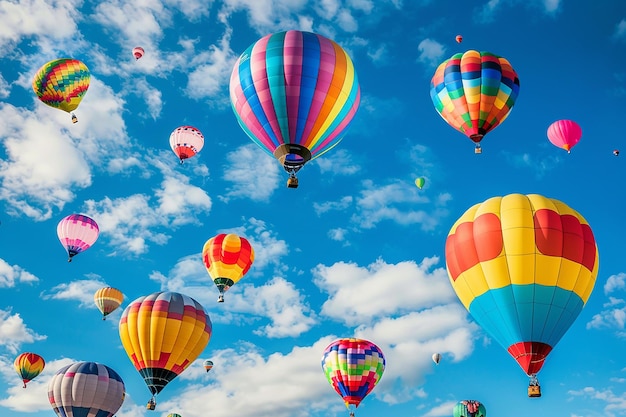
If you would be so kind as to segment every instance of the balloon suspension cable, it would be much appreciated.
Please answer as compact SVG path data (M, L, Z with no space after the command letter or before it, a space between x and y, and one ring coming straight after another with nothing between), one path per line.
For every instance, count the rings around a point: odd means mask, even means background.
M276 148L273 154L277 160L281 163L286 172L289 173L289 178L287 184L288 188L297 188L298 184L298 180L296 174L312 157L311 153L308 148L298 144L282 144Z
M539 386L539 382L537 378L536 374L532 374L530 375L529 376L529 386Z

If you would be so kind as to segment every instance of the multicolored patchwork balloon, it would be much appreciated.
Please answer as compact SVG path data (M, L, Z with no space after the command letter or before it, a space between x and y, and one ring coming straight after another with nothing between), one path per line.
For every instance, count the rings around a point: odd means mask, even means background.
M71 262L73 257L82 252L90 248L95 242L99 235L99 228L97 223L91 218L85 215L79 214L73 214L66 217L59 222L57 226L57 234L61 243L65 248L69 256L68 262Z
M511 194L503 197L493 197L468 209L451 228L445 245L446 265L452 287L462 303L484 330L505 348L531 378L540 371L546 358L578 316L593 291L599 267L598 250L591 227L579 213L560 201L535 194Z
M17 356L14 362L14 368L23 381L23 388L26 388L26 384L40 374L43 370L45 366L45 360L39 355L28 351Z
M486 410L484 405L478 401L474 400L463 400L455 405L453 412L453 417L487 417Z
M203 148L204 142L204 136L197 128L190 126L180 126L171 133L169 140L171 148L180 160L181 165L185 159L195 156Z
M120 376L112 369L105 365L94 362L77 362L62 368L53 376L48 385L48 395L49 401L55 413L60 417L96 416L101 417L112 417L122 405L125 397L125 385Z
M439 65L431 81L430 95L436 110L447 123L467 136L476 144L475 153L481 153L480 142L486 134L503 122L509 114L518 96L520 84L518 77L508 60L488 52L479 52L472 49L464 53L457 53Z
M578 143L582 136L582 130L579 124L571 120L558 120L550 125L547 131L547 135L551 143L557 147L564 149L569 153L573 147Z
M202 252L202 256L204 264L208 273L213 280L219 291L219 295L218 302L224 302L224 294L227 290L241 279L248 271L252 265L255 257L255 252L248 240L235 234L219 234L209 239L204 245Z
M105 287L98 290L94 293L94 301L97 307L103 315L102 319L105 320L107 315L108 315L120 307L124 299L123 293L119 290L115 288L111 287Z
M356 408L361 402L374 388L381 378L385 368L385 358L380 348L370 341L354 338L343 338L332 342L325 350L321 362L322 368L329 383L342 398L349 409L351 404Z
M82 62L78 60L69 58L64 58L51 61L42 66L35 75L32 83L33 89L39 99L46 105L71 113L77 108L87 91L90 83L90 73L86 65ZM73 124L77 122L77 117L72 113L72 118Z
M290 175L289 187L297 188L296 172L307 162L323 154L335 146L343 139L360 103L360 90L357 76L352 62L346 51L333 41L318 34L294 30L266 35L247 48L235 63L230 80L230 94L232 107L240 125L250 138L267 153L275 157Z
M153 409L156 404L155 397L170 382L184 371L202 352L208 344L212 334L212 323L201 304L189 296L174 292L158 292L145 296L139 297L126 307L119 322L119 333L122 344L131 362L140 373L153 396L148 404Z

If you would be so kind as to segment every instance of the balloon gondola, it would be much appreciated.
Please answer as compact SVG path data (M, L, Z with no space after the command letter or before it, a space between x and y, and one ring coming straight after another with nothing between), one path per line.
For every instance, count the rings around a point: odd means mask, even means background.
M290 30L265 36L247 48L236 61L231 76L229 88L231 103L238 122L247 135L268 154L276 158L289 175L287 187L298 188L297 172L308 162L318 157L334 147L343 139L360 103L360 91L357 76L352 62L346 51L333 41L323 36L308 32Z

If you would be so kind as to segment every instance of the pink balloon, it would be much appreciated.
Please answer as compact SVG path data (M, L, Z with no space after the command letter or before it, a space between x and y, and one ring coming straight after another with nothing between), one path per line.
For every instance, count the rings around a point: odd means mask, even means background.
M571 120L559 120L548 126L547 135L551 143L560 148L564 149L569 153L572 147L578 143L582 135L582 129L577 123Z

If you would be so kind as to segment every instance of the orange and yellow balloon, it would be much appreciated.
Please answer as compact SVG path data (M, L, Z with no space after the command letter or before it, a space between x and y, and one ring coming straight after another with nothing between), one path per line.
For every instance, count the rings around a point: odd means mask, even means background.
M43 65L37 72L34 77L32 84L33 89L39 99L45 104L51 107L60 109L71 114L73 123L77 123L77 117L72 113L79 105L88 89L90 81L90 72L86 65L77 59L64 58L51 61Z
M94 301L97 307L103 315L102 319L105 320L107 315L108 315L117 309L122 304L124 297L123 293L119 290L115 288L111 287L105 287L98 290L94 293Z
M493 197L468 209L453 225L447 238L445 251L447 271L453 288L462 303L481 327L509 352L532 381L543 365L546 358L575 320L588 300L595 284L599 265L598 251L592 230L587 221L576 211L560 201L535 194L512 194L501 197Z
M156 405L155 396L162 391L164 387L196 360L208 344L212 334L212 323L203 306L191 297L175 292L158 292L140 297L127 306L122 315L119 325L119 333L122 344L130 360L141 375L153 396L148 405Z
M28 351L17 356L14 362L14 367L19 376L22 378L23 384L23 388L26 388L26 384L40 374L43 370L45 366L45 360L39 355Z
M246 239L235 234L218 234L207 241L203 248L202 255L203 261L208 273L213 280L219 291L218 302L224 302L224 294L229 288L240 280L248 271L252 265L255 255L254 250L250 244Z

